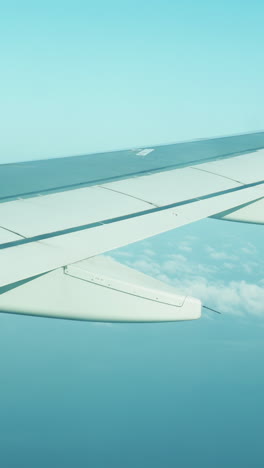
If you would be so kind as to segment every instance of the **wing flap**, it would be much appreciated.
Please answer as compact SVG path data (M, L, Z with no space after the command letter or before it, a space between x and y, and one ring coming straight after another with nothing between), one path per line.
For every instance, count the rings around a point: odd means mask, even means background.
M179 296L175 289L161 282L121 264L108 257L95 257L95 258L79 262L65 269L61 268L35 278L9 290L0 296L0 308L2 312L52 317L71 319L114 322L151 322L187 320L198 319L201 315L201 304L199 300L191 297Z

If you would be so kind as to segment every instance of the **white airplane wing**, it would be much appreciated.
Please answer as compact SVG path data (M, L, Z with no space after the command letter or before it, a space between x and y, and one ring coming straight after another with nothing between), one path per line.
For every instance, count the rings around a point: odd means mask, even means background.
M196 319L201 316L201 302L197 299L178 295L173 288L116 262L100 255L111 250L211 216L229 220L264 224L264 132L224 138L98 154L0 165L0 311L7 312L75 319L113 321L167 321Z

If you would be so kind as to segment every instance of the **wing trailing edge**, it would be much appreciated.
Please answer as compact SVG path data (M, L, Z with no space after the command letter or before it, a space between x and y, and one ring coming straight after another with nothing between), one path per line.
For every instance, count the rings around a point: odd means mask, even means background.
M179 295L175 289L157 280L117 262L111 258L102 256L82 261L72 265L52 271L12 288L6 288L5 292L0 296L0 311L10 313L69 319L110 322L154 322L188 320L198 319L201 315L201 303L198 299Z

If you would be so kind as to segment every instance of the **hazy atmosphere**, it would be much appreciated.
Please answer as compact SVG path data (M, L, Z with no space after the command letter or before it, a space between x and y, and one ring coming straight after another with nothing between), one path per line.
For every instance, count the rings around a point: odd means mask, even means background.
M176 287L179 292L200 298L205 305L220 311L221 315L205 310L201 319L193 322L158 324L103 324L17 316L0 313L0 466L4 468L175 468L263 467L263 406L264 374L262 360L264 353L264 226L206 219L154 238L107 253L117 260ZM82 154L124 148L131 148L200 138L262 130L264 101L263 19L264 9L262 2L243 3L232 0L219 3L204 1L133 1L94 2L49 0L44 3L14 1L2 6L0 20L1 64L0 163Z

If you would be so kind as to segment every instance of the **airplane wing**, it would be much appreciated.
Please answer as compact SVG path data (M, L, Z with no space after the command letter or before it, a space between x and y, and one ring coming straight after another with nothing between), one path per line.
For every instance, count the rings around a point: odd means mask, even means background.
M201 314L201 302L197 299L178 295L173 288L102 255L111 250L208 217L245 222L264 224L264 132L236 136L90 155L0 165L0 311L7 312L75 319L113 321L163 321L188 320L199 318Z

